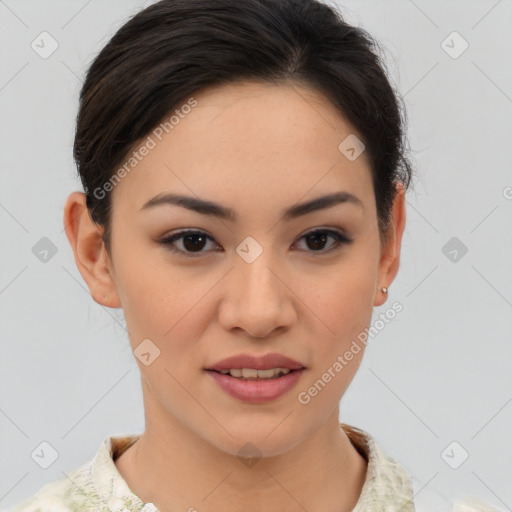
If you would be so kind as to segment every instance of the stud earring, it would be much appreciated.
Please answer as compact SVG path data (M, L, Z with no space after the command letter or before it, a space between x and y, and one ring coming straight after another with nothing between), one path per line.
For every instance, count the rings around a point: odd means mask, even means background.
M388 288L386 287L382 287L381 289L384 294L387 294L388 292Z

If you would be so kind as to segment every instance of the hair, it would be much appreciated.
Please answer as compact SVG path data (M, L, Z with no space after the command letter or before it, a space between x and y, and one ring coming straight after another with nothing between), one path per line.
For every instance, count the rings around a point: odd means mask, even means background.
M361 134L371 171L381 240L388 228L397 182L409 188L413 170L406 153L405 112L403 101L386 76L386 69L378 53L379 45L365 30L348 24L335 8L316 0L161 0L139 12L125 23L102 49L89 67L80 94L73 153L86 197L86 205L92 221L104 228L102 238L110 254L112 196L106 185L133 149L178 106L194 93L208 87L246 80L253 80L276 84L294 84L306 86L325 96L343 117Z

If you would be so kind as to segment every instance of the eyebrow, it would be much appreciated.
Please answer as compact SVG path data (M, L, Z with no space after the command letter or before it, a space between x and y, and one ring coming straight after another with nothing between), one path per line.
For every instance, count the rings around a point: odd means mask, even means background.
M233 221L237 221L237 216L234 210L226 207L214 202L198 198L178 194L166 193L161 193L146 202L140 209L142 211L161 205L174 205L182 207L204 215L214 216L223 219ZM342 191L322 196L309 201L293 205L283 210L281 213L284 220L291 220L308 214L313 212L330 208L336 205L347 203L357 205L364 209L363 202L356 196L346 191Z

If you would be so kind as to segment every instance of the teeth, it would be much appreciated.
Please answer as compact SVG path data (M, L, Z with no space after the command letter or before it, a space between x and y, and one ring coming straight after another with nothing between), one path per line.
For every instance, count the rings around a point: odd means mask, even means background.
M288 374L291 370L287 368L276 368L263 370L249 369L245 368L241 369L229 369L221 370L220 373L225 375L229 373L232 377L248 379L269 379L276 378Z
M245 369L245 368L241 370L242 376L242 377L246 379L251 378L258 378L258 370L254 369Z

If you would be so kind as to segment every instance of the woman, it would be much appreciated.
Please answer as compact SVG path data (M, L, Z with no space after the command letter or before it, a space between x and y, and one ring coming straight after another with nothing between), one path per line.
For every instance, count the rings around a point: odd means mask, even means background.
M146 421L144 434L106 438L94 458L63 479L48 484L13 511L98 510L123 511L254 511L265 510L322 512L415 511L411 479L405 468L382 450L369 433L339 421L339 403L361 364L373 308L384 304L399 267L401 241L405 223L405 194L413 175L406 153L402 111L368 34L347 24L334 9L313 0L164 0L145 9L123 25L92 63L81 92L73 155L86 193L72 192L65 205L64 223L77 265L96 303L124 310L131 345L141 372ZM400 310L397 302L388 311Z

